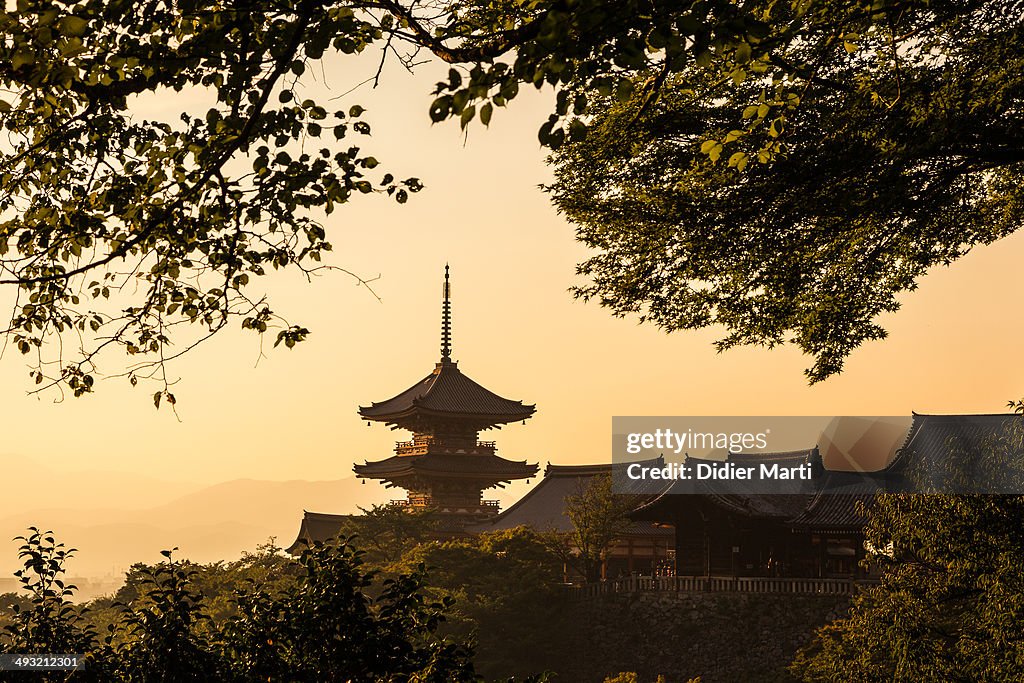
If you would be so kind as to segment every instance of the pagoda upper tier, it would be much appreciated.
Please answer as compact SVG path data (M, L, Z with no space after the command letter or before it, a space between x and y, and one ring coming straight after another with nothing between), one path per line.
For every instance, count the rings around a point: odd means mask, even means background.
M429 375L406 390L387 400L359 408L359 413L364 419L388 423L394 429L410 430L419 441L428 438L460 442L470 438L474 440L479 431L530 418L535 413L535 406L504 398L490 391L463 374L451 357L451 306L449 273L446 265L443 292L441 342L441 359Z
M535 406L501 397L472 380L458 369L456 362L446 359L438 363L428 376L394 397L359 409L359 413L364 419L383 422L415 433L434 432L439 428L445 432L446 423L450 428L459 423L459 431L478 431L530 418L535 413Z

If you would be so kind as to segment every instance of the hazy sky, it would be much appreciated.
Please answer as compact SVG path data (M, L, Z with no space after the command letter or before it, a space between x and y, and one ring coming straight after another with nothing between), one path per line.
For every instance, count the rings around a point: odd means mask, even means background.
M399 177L418 175L427 187L402 207L385 198L359 198L326 220L336 264L372 278L381 303L341 273L309 285L296 276L267 279L275 309L312 330L309 340L292 350L276 349L256 365L260 347L254 336L231 329L173 366L180 423L169 410L153 410L150 388L132 389L124 379L101 382L96 396L53 403L53 396L27 397L27 369L17 353L9 351L0 363L6 433L1 458L29 457L57 469L133 472L169 479L208 482L244 477L278 479L334 479L350 475L353 462L387 457L400 434L359 420L356 406L388 398L428 374L438 357L441 278L445 262L451 263L454 304L454 356L465 373L499 394L538 405L537 415L524 426L512 425L494 434L502 456L534 462L585 463L608 459L612 415L763 414L906 414L917 412L1000 412L1008 400L1024 394L1018 347L1024 331L1019 309L1024 238L1020 235L978 250L951 267L933 271L905 301L902 311L883 319L891 337L856 351L842 376L809 388L801 371L811 362L794 349L714 351L715 330L668 335L630 319L615 319L596 305L573 301L567 290L575 282L574 265L587 254L537 185L550 177L535 132L547 112L548 98L528 91L509 109L496 112L490 131L474 124L464 144L456 123L431 126L426 112L437 70L414 78L391 68L378 91L359 90L337 104L362 103L375 130L365 146ZM344 92L367 75L336 73L329 80L335 92Z

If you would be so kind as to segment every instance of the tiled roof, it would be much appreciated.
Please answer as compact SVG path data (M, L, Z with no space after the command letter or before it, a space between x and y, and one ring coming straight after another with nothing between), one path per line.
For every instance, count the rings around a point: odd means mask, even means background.
M535 464L529 464L525 461L511 461L496 455L429 454L406 456L394 456L381 460L353 466L357 476L373 478L392 478L417 474L427 474L474 477L481 476L493 477L501 481L530 477L537 473L539 467Z
M884 478L876 478L870 473L831 471L826 475L819 491L804 511L790 521L790 526L793 531L823 531L856 533L862 530L866 522L866 516L861 512L861 508L868 509L874 502L876 494L885 490Z
M572 525L565 511L565 501L568 496L576 495L588 486L595 477L612 473L614 465L608 464L574 466L550 465L545 470L544 478L522 498L492 520L473 526L471 530L477 532L500 530L525 525L543 531L553 530L563 532L571 531ZM673 529L654 526L651 522L634 522L626 536L643 536L672 537ZM642 495L636 495L637 505L650 497ZM657 464L661 459L649 462ZM622 495L634 495L627 492Z
M744 516L785 520L790 519L806 508L811 499L811 495L801 494L716 494L709 488L706 494L707 499L719 506Z
M809 507L802 513L790 521L790 527L795 531L807 531L858 532L862 530L866 522L866 517L860 510L860 505L869 508L874 499L874 494L832 494L822 493L814 499Z
M352 515L320 513L305 511L296 539L286 551L295 555L307 544L318 542L325 542L337 536L342 526Z
M746 464L770 464L777 463L781 465L789 464L804 463L809 462L818 457L816 448L811 449L792 451L768 453L730 453L727 457L727 461L732 462Z
M870 474L834 471L828 471L817 489L801 493L784 494L746 493L736 488L743 483L729 482L729 493L716 491L714 480L696 481L676 480L663 494L637 509L634 516L639 519L658 519L666 517L664 507L674 505L673 496L679 495L696 496L732 514L775 521L785 525L794 531L814 531L855 532L863 529L865 518L858 511L858 503L871 504L877 491L884 490L884 485ZM763 457L765 462L775 462L787 454L768 454ZM814 451L800 451L806 457Z
M455 362L440 362L432 373L416 384L392 398L359 409L360 415L366 419L389 422L418 413L449 415L478 419L491 424L499 424L524 420L532 416L536 407L501 397L475 382L460 371Z
M926 415L914 413L913 422L904 445L897 453L897 457L886 469L890 472L899 472L906 467L910 458L923 455L936 459L956 457L954 441L960 441L959 445L968 447L982 443L987 439L998 435L1007 427L1014 423L1020 424L1024 419L1020 414L950 415Z

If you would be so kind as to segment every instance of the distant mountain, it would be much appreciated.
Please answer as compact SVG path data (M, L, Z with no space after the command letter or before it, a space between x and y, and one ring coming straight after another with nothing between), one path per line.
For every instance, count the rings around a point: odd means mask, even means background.
M0 541L21 534L30 525L54 530L61 541L80 550L69 569L76 576L97 577L121 572L136 561L154 562L160 560L159 550L179 547L178 556L204 562L234 558L275 536L278 545L288 546L295 537L304 509L323 512L352 513L386 498L378 484L363 485L353 477L330 481L268 481L240 479L200 488L166 501L166 492L160 482L150 485L150 498L160 502L154 507L133 506L114 493L106 497L112 507L94 507L99 496L90 496L92 507L11 505L6 498L0 503ZM18 567L15 542L0 543L0 575L7 575ZM23 501L42 501L40 497L20 496ZM128 502L137 503L136 496L127 496Z
M97 470L77 471L65 471L52 468L45 463L34 459L0 453L0 470L6 485L0 500L0 518L21 510L43 508L64 508L79 509L96 507L100 500L121 507L147 507L164 503L202 488L198 483L164 479L140 474Z

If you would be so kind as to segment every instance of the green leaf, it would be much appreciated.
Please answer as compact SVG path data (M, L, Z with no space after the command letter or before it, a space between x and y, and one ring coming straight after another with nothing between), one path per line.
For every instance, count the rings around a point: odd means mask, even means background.
M616 89L616 97L621 103L629 100L634 90L634 85L631 79L623 77L619 80Z
M429 113L431 120L436 123L446 120L450 114L452 103L452 97L448 94L435 99L430 108Z
M747 64L751 59L752 52L751 47L747 42L741 42L736 49L734 59L739 64Z
M474 116L476 111L475 105L471 105L465 108L464 108L460 116L460 126L463 130L467 126Z
M24 51L19 51L12 57L12 67L15 71L19 69L23 66L30 65L35 62L35 55L30 52Z
M87 20L73 15L69 15L62 17L59 21L59 27L62 34L69 36L82 36L86 33L89 24Z
M585 139L588 133L588 127L581 119L573 119L569 125L569 138L573 141L580 141Z

